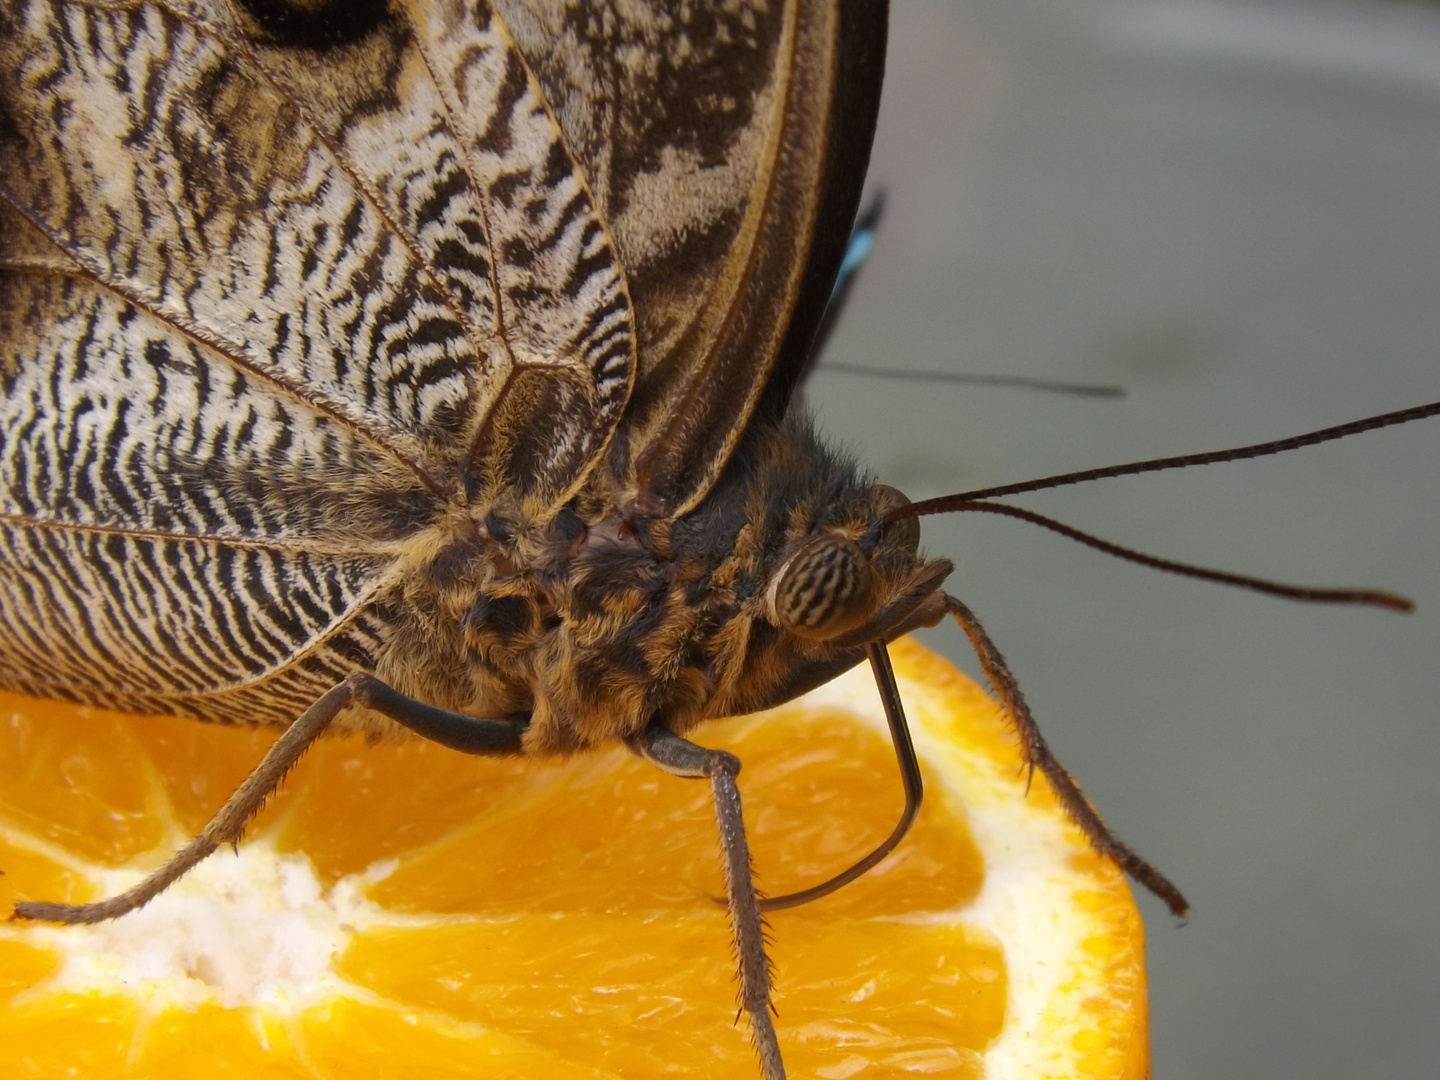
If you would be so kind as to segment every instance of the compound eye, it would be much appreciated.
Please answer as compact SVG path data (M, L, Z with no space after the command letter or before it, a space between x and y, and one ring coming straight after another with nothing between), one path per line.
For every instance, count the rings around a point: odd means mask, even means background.
M869 615L872 607L873 575L868 558L853 541L836 535L824 534L810 541L786 565L772 595L772 609L775 620L779 625L802 637L821 640L836 636L861 624Z
M885 536L887 543L893 544L913 556L918 552L920 537L920 523L917 517L899 519L885 528ZM910 504L911 500L896 488L881 484L873 487L881 516Z

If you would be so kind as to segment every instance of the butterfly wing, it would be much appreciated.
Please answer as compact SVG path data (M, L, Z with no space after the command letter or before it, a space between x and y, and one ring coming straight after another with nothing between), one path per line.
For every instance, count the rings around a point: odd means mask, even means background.
M98 4L35 0L0 10L0 667L0 684L125 706L280 720L346 671L372 662L382 629L375 610L414 540L453 505L510 497L542 512L574 492L618 425L635 377L632 315L624 275L594 200L506 29L485 4L347 5Z
M603 6L576 0L497 0L585 171L623 259L636 309L640 372L626 423L631 483L642 510L678 516L704 498L756 411L781 412L801 371L833 286L858 204L879 98L885 41L886 4L877 0L815 0L677 4L656 0Z

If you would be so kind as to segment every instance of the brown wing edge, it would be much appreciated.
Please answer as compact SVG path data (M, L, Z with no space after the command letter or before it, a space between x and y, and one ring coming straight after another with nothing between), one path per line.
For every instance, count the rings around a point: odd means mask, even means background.
M678 414L641 453L635 463L639 508L646 513L676 517L695 507L717 479L753 418L782 416L800 378L842 260L859 202L878 113L885 52L888 0L842 0L834 7L838 20L824 155L813 197L803 203L812 208L809 225L801 231L808 248L799 286L784 291L795 297L788 312L778 316L784 328L770 335L765 328L775 320L742 312L745 328L730 348L739 361L712 367L702 384L692 385ZM778 282L764 271L754 274L738 305L763 308ZM774 203L782 214L794 206L782 197Z
M752 420L777 421L783 416L808 367L859 210L879 109L886 51L889 0L846 0L841 6L842 29L837 88L822 191L812 247L786 335Z

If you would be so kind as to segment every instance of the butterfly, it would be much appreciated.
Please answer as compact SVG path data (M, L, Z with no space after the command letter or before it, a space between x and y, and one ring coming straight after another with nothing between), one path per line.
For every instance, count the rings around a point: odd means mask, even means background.
M1033 764L1050 774L1098 846L1180 911L1184 898L1114 836L1045 747L993 646L963 604L941 590L951 564L919 555L916 507L827 448L794 402L858 206L883 69L885 4L831 0L614 7L570 0L368 3L31 1L0 11L0 545L0 686L125 709L284 727L268 757L196 840L135 889L90 906L20 905L19 916L83 922L131 911L238 833L303 750L325 730L409 731L471 754L566 754L621 742L665 772L709 780L717 803L744 1007L767 1078L785 1074L769 1009L770 977L731 757L688 740L703 721L776 705L868 659L895 729L908 796L906 816L883 847L842 875L770 906L821 896L861 873L897 844L919 803L919 784L884 644L952 614L961 621L1020 728Z
M3 326L0 685L127 709L286 727L250 786L261 797L327 725L383 734L399 725L470 753L560 754L623 741L670 772L710 777L728 821L727 880L743 961L743 996L768 1075L783 1070L768 1011L769 980L734 780L738 763L683 738L701 721L788 700L945 611L937 587L949 564L916 558L913 529L856 544L898 495L865 482L786 408L842 257L874 121L884 49L884 4L819 2L610 7L576 3L40 3L9 4L1 16L0 218ZM136 891L86 911L31 907L17 913L80 921L122 913L150 896L241 827L259 800L241 795L168 867Z

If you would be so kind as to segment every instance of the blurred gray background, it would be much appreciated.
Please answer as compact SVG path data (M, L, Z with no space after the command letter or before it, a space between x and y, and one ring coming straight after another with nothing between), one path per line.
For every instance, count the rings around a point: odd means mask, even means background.
M1123 383L1130 393L1120 402L818 373L810 395L826 429L912 498L1092 466L1263 441L1440 397L1440 7L1383 2L1259 3L1236 0L895 0L887 88L870 178L890 196L880 238L828 354L833 361ZM1051 742L1119 832L1175 878L1195 907L1182 929L1147 895L1156 1077L1431 1078L1440 1070L1440 834L1440 556L1440 418L1270 460L1120 480L1026 497L1022 504L1151 553L1302 584L1384 586L1416 599L1416 615L1308 606L1177 579L1117 562L1020 523L971 514L925 522L926 548L958 563L950 586L974 608L1009 658ZM959 631L939 629L928 641L975 672Z

